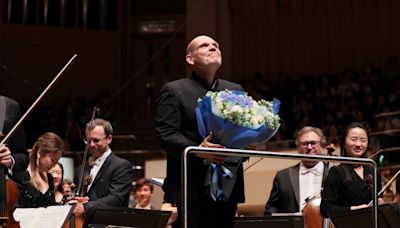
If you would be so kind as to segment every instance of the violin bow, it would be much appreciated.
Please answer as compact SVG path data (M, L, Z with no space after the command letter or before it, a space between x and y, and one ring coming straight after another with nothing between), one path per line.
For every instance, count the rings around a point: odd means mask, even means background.
M2 140L0 143L0 146L4 145L9 139L9 138L13 136L16 131L21 125L25 120L30 113L41 100L48 91L65 71L69 66L71 66L78 54L74 54L70 59L64 66L56 76L50 83L43 91L29 108L14 126L7 134Z
M384 187L382 187L382 188L377 195L378 196L380 196L393 182L398 176L400 174L400 170L398 170L394 176L386 183ZM367 205L370 206L372 205L372 201L369 201L371 202Z
M82 165L80 171L79 180L78 185L76 191L76 195L81 196L83 183L84 178L84 174L87 161L87 157L89 146L89 142L86 142L84 153L82 161ZM93 121L96 115L96 114L99 110L95 105L92 112L91 120L89 121ZM86 137L86 133L85 131L85 135Z

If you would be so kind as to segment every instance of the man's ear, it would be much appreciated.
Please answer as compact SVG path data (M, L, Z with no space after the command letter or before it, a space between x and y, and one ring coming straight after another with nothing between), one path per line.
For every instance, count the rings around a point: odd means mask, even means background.
M193 59L191 55L186 55L186 61L189 65L193 65L194 64Z

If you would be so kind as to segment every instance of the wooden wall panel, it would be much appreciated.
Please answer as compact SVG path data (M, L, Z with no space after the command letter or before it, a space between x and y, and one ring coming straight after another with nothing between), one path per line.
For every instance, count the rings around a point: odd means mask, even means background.
M267 31L267 36L266 41L267 43L265 53L267 53L267 57L264 63L267 67L267 72L265 72L268 79L272 75L276 75L280 73L286 71L279 71L278 62L279 64L278 54L279 52L277 42L278 44L279 34L276 32L278 27L278 6L277 1L266 1L265 7L266 7L265 13L266 15L266 23L263 29Z
M59 105L73 95L80 96L90 100L100 96L104 92L113 93L117 86L116 80L119 74L117 45L119 44L117 32L97 31L85 31L70 29L58 29L43 27L16 26L2 25L0 44L0 62L9 69L7 70L0 69L0 89L1 93L14 98L23 106L29 106L40 93L51 81L74 54L78 54L75 63L65 73L55 85L41 105L46 106L54 106Z
M381 58L379 60L379 65L384 65L391 54L392 42L391 38L392 36L390 26L390 9L389 0L380 0L380 4L378 6L378 37L379 51L379 55Z
M325 73L328 66L328 62L326 57L328 45L327 40L328 36L327 17L327 5L325 0L320 1L316 1L315 14L315 18L314 22L315 26L314 35L315 39L314 43L315 55L315 70L316 74L321 74Z
M400 56L400 32L399 28L400 24L400 5L399 1L393 0L293 0L240 1L232 2L233 10L233 29L236 35L231 39L235 48L232 65L234 78L242 78L259 71L268 78L278 78L285 74L294 77L305 75L318 75L328 73L333 73L337 74L349 68L359 70L368 61L378 67L383 67L390 55Z
M391 38L392 53L390 54L399 56L400 50L400 23L399 15L400 5L400 1L390 0L388 6L390 7L389 11L391 17L389 22L390 26L391 35L392 39Z
M280 72L284 71L292 72L293 67L291 59L292 58L291 47L291 38L292 36L290 15L291 15L291 0L280 0L280 9L278 12L278 28L277 32L279 36L277 45L278 49L278 57L279 55L278 64L278 68Z
M362 58L366 53L365 38L366 40L365 34L364 36L365 30L365 21L364 0L352 0L353 14L353 19L351 23L352 24L353 32L353 42L352 46L354 57L354 64L359 67L361 67L365 62L365 58Z

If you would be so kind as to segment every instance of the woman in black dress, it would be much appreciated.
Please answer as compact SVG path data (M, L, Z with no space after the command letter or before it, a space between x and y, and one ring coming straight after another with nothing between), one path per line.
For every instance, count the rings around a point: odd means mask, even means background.
M328 217L333 213L350 211L351 210L366 207L372 199L372 186L373 181L372 179L373 169L369 166L349 164L342 163L338 166L335 166L331 168L323 184L322 198L320 207L321 215L324 217ZM341 145L341 156L354 157L356 158L365 157L368 147L369 138L368 129L362 124L355 122L349 125L344 133Z
M38 139L33 146L29 158L29 164L27 170L20 172L13 176L13 180L18 184L19 192L18 207L31 208L44 207L56 204L55 199L53 176L47 172L58 162L64 151L64 147L63 140L58 135L48 132L38 138Z

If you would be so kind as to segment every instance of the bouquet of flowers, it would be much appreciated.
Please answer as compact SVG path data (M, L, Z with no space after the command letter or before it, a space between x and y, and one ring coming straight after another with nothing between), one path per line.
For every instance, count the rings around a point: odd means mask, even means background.
M270 139L277 131L280 125L280 119L278 113L280 106L280 101L276 99L270 102L264 100L256 101L245 92L225 90L214 92L209 91L203 98L198 100L198 107L195 109L199 133L204 139L211 131L213 134L213 142L221 144L229 148L242 148L248 145L252 145L262 143ZM228 199L235 183L236 175L236 170L242 159L234 156L224 160L229 161L221 165L206 161L210 168L206 178L206 185L209 190L210 195L216 200L224 201Z

